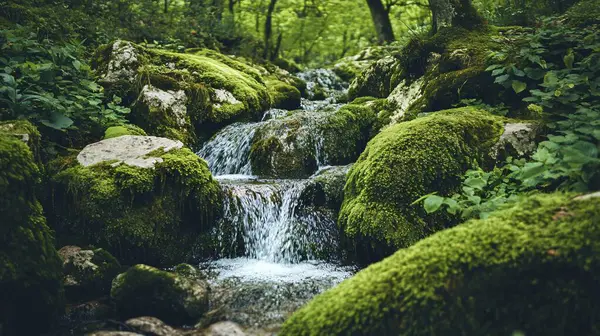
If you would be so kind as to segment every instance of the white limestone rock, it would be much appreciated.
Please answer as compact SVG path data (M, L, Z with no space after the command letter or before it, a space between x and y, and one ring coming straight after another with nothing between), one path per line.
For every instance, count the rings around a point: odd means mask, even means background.
M187 125L187 96L183 90L179 90L175 91L171 90L164 91L151 85L145 85L141 91L139 101L147 105L151 111L157 109L174 117L178 126L183 127Z
M133 83L136 77L136 74L139 63L137 51L132 43L127 41L117 40L113 45L107 72L102 77L102 82L110 84L113 84L119 81L125 81L129 83Z
M166 152L184 147L182 142L165 138L150 136L142 136L126 135L118 137L107 139L88 145L78 154L77 159L80 164L85 167L108 161L114 161L113 166L123 164L144 168L153 168L156 163L162 162L162 158L148 156L152 152L162 148Z

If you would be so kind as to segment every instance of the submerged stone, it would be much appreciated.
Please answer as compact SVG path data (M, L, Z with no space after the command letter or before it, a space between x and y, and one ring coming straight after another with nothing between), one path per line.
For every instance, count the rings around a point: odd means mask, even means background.
M149 334L153 336L174 336L183 335L183 333L171 327L156 317L145 316L143 317L138 317L127 320L125 323L128 326L146 334Z
M494 214L485 220L473 220L429 237L408 248L401 249L392 256L363 270L347 281L317 297L287 320L279 335L437 335L464 334L508 335L518 330L524 334L565 335L595 335L600 314L599 291L598 287L600 260L596 252L600 247L600 197L574 200L573 195L551 194L529 197L511 208Z
M65 160L66 164L51 177L54 205L50 212L54 227L59 233L63 244L91 244L105 248L124 263L147 262L162 265L185 261L210 249L205 238L221 210L221 192L217 182L212 178L205 161L183 146L181 142L163 138L126 135L105 140L87 146L77 156L77 160Z
M114 279L111 291L111 296L116 305L118 315L122 318L128 318L142 316L154 316L170 324L179 325L195 323L208 309L208 284L199 280L194 281L170 272L163 271L147 265L137 265L132 267L126 272L119 275ZM149 327L148 323L143 324Z

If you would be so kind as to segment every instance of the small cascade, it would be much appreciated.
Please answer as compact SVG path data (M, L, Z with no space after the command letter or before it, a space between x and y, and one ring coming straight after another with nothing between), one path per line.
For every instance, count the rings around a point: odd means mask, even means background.
M219 132L209 141L203 146L197 154L206 160L214 176L233 174L250 175L252 173L249 159L248 161L252 140L257 129L262 123L236 123L226 127Z
M266 111L260 122L236 123L222 129L199 150L198 155L206 160L213 175L220 183L225 196L223 216L214 229L214 237L219 242L221 259L201 266L216 274L208 277L215 294L210 298L211 304L228 307L228 319L247 325L280 324L290 312L295 310L315 295L338 283L352 274L355 270L332 263L338 250L338 230L335 224L335 211L313 203L315 176L304 179L263 179L252 171L250 156L253 144L272 139L276 139L280 145L278 154L300 160L310 160L313 154L318 170L327 165L322 127L329 116L341 108L343 104L334 104L334 95L344 89L344 85L331 71L317 70L299 75L308 82L309 91L320 87L326 96L320 101L302 99L302 109L295 111L273 109ZM318 257L333 256L326 261ZM250 299L249 295L253 295L258 299Z
M244 245L244 255L249 258L281 263L295 263L307 259L314 259L314 245L320 243L319 239L331 235L327 231L334 226L333 218L328 218L326 214L298 211L301 204L300 198L308 180L282 180L263 182L252 182L226 181L222 180L222 184L226 194L224 217L217 229L219 242L226 251L233 243L241 238Z

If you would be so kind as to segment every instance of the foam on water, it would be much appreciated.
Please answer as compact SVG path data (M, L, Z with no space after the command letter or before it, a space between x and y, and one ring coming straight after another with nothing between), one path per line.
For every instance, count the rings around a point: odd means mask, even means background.
M278 263L262 260L243 258L235 258L233 259L220 259L210 264L218 271L217 281L235 277L243 281L257 281L295 283L300 283L309 279L313 280L324 279L338 283L349 277L353 274L354 269L350 267L342 267L326 263L313 262L289 263Z

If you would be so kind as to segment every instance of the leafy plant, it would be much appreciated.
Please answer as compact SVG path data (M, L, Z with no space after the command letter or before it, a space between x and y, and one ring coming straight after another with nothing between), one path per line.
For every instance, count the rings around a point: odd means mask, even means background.
M56 43L49 40L38 41L35 33L23 28L8 30L0 30L1 55L0 61L0 119L28 119L52 128L59 130L75 127L88 123L110 125L124 122L129 109L118 105L121 100L117 97L106 97L101 86L95 82L94 74L84 60L83 55L84 49L80 43Z
M545 21L542 27L534 31L521 31L516 50L509 48L489 54L490 65L487 69L495 78L495 82L519 95L531 114L541 116L550 132L546 140L540 143L534 155L529 160L509 158L488 173L477 167L465 173L460 193L445 198L436 194L425 195L414 203L423 202L426 212L434 212L444 208L452 214L460 214L463 218L483 217L504 204L512 202L525 193L548 190L590 191L600 189L600 159L599 154L600 132L600 31L597 26L578 28L563 25L555 17ZM482 104L476 101L469 101L462 104ZM492 113L495 109L483 106Z

